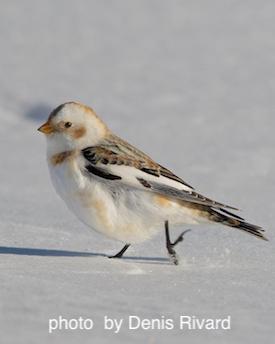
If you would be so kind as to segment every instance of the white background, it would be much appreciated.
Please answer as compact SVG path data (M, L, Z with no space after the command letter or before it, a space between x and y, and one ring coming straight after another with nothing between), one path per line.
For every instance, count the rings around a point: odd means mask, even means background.
M270 343L275 334L274 327L274 211L275 83L274 1L182 1L178 0L16 1L0 1L0 151L1 157L0 180L0 327L1 343L165 343L169 340L173 343ZM163 231L151 241L131 247L123 260L108 260L103 254L113 254L121 248L121 244L101 237L80 223L57 197L50 183L45 158L45 140L36 130L55 106L70 100L81 101L93 107L115 132L139 147L197 188L201 193L244 209L241 215L266 228L269 242L264 242L236 230L219 226L195 227L178 248L182 261L179 267L172 266L167 259ZM227 332L123 331L118 335L103 332L101 324L103 316L126 317L131 314L148 318L164 316L177 318L182 314L210 317L232 316L232 330ZM93 332L67 332L48 334L48 319L60 315L68 318L89 317L96 321ZM181 231L179 227L172 232L173 238Z

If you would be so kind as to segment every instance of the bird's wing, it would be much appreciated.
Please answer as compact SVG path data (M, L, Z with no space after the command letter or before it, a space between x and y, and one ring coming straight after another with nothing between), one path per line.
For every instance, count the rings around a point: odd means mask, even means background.
M101 179L122 183L126 186L147 191L156 193L167 197L220 209L225 208L237 210L236 208L214 201L194 191L192 187L174 174L169 170L153 161L150 157L124 141L115 137L115 140L109 140L98 146L87 147L81 151L85 159L85 171Z

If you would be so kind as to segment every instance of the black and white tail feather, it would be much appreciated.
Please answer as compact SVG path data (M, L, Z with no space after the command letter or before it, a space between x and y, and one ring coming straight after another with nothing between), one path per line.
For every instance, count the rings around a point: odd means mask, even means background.
M218 210L211 208L209 210L210 218L212 221L221 223L227 226L233 227L243 231L247 233L257 237L263 240L268 241L268 239L263 235L264 229L259 226L246 222L245 219L244 219L237 215L232 213L225 209L219 208Z

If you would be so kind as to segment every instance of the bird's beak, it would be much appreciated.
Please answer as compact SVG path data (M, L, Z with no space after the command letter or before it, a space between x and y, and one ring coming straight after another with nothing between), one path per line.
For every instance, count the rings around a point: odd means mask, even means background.
M39 131L47 135L48 135L54 132L54 128L53 127L49 122L48 120L47 122L42 125L42 126L37 129Z

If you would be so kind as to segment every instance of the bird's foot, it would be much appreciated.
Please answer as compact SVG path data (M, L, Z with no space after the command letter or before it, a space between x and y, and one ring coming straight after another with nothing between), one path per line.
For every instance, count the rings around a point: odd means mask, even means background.
M188 232L192 230L190 229L186 229L188 230L183 231L179 236L174 242L175 243L171 243L171 247L172 245L173 247L177 245L178 243L183 241L184 239L184 235Z
M169 226L169 225L168 221L165 221L165 225L166 241L166 246L168 253L169 257L171 261L174 265L178 265L179 263L179 259L175 250L174 249L174 248L178 243L183 241L184 240L184 236L188 231L189 233L190 229L186 230L180 234L176 240L172 243L170 239Z
M127 249L129 248L130 244L126 244L118 253L112 256L108 256L108 258L121 258Z

